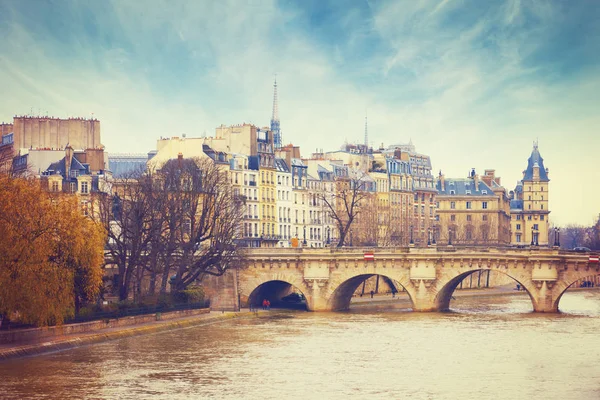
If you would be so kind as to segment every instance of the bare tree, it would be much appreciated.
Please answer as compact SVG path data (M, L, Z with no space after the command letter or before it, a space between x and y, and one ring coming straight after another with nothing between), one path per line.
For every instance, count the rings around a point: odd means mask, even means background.
M572 224L560 229L561 243L561 247L567 249L572 249L576 247L580 247L586 245L587 232L588 228L578 225Z
M206 275L221 276L230 268L242 265L244 253L235 243L236 236L243 221L244 207L244 197L235 194L228 180L227 173L217 164L210 159L171 160L180 163L178 175L177 180L181 185L181 202L182 232L178 235L176 256L167 266L172 264L175 274L172 282L174 290L183 290ZM166 188L170 192L172 188Z
M369 194L367 191L367 182L365 174L359 172L359 175L351 178L338 178L335 183L336 190L332 193L323 192L318 195L322 201L326 209L336 226L339 234L337 247L344 246L352 225L356 218L363 210L363 204Z
M96 219L103 224L108 234L107 253L107 264L113 264L117 266L119 275L118 281L112 283L118 287L119 300L126 300L135 282L138 293L140 290L143 269L147 262L149 251L152 242L155 237L156 225L153 220L155 211L152 193L152 183L150 177L139 171L113 182L114 194L99 193L97 197Z

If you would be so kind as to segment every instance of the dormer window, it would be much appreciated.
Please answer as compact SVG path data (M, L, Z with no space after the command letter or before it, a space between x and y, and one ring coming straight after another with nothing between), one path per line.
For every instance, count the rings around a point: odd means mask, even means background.
M450 195L454 195L455 194L455 190L450 190Z
M487 190L482 190L482 194L486 195L487 194Z
M472 194L471 193L471 190L467 190L464 192L468 195Z

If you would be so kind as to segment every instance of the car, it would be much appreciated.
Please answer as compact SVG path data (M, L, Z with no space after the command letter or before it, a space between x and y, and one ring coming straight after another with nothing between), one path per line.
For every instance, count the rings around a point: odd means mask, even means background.
M573 248L573 251L578 252L590 252L591 250L590 248L584 247L577 247Z
M285 302L294 303L299 303L303 301L304 301L304 297L302 294L296 293L292 293L288 295L283 297L281 300Z

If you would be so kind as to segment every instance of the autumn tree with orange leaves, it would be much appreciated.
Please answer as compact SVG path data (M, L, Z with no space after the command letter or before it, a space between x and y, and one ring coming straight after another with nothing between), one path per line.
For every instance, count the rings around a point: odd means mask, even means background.
M36 180L0 176L0 312L4 317L38 325L61 324L65 318L73 315L77 306L83 302L92 301L97 297L102 280L103 249L106 237L104 229L82 214L76 198L68 196L52 197L42 189Z

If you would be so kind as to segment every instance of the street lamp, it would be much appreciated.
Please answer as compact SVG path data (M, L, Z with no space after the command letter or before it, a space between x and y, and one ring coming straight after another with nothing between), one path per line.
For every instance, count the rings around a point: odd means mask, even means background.
M555 246L560 247L560 228L555 228Z
M306 226L304 226L303 229L303 245L305 246L307 245L306 236Z
M448 246L451 246L452 244L451 240L452 236L452 231L450 227L448 229Z
M535 245L534 234L534 229L532 226L531 233L532 231L531 246L533 246Z
M413 245L414 244L413 237L413 226L411 223L410 230L410 245Z
M430 246L431 246L431 228L428 228L428 240L427 245Z
M331 243L330 236L330 232L331 228L328 226L327 227L327 245L330 245Z
M435 245L436 245L436 231L435 227L432 231L432 244Z

